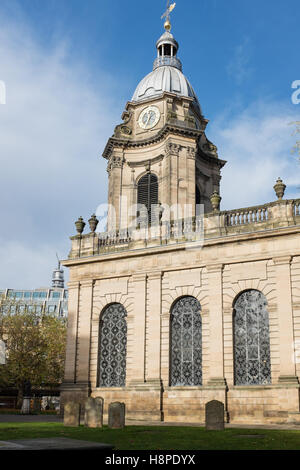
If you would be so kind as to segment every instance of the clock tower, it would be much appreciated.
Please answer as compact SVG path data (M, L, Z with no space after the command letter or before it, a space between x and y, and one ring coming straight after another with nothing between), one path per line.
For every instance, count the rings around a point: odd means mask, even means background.
M169 16L175 5L168 4L164 33L156 43L157 54L152 70L138 85L104 150L109 178L109 203L107 232L96 231L98 221L95 214L88 220L89 228L84 232L85 222L81 216L75 223L77 234L71 237L72 244L68 259L62 263L70 268L67 341L64 383L61 387L61 407L69 401L79 402L83 413L87 397L102 399L106 421L110 403L125 403L126 419L154 421L204 423L206 405L213 400L224 403L224 419L239 423L279 423L300 422L299 397L300 366L296 361L295 343L300 340L300 259L299 244L300 222L300 200L283 200L286 185L279 177L274 187L278 200L261 205L220 211L220 171L226 162L218 158L217 148L205 137L207 123L194 90L182 71L182 65L177 55L179 47L171 32Z
M149 222L153 221L153 207L159 204L172 220L195 216L197 212L197 204L203 204L205 213L212 210L210 198L214 192L219 193L220 171L226 162L218 158L217 147L207 139L205 132L208 121L203 115L198 99L189 81L182 72L182 64L177 55L179 47L178 43L170 32L170 24L167 20L165 24L166 30L156 43L157 55L153 67L153 71L140 81L131 99L127 104L122 115L123 122L116 127L104 150L103 157L108 161L107 170L109 175L108 214L108 231L125 229L134 225L142 207L146 208Z

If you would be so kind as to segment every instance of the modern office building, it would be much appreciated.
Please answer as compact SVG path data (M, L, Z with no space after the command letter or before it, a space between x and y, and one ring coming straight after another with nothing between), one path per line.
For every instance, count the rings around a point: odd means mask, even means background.
M68 290L64 288L64 273L59 263L57 268L53 271L52 280L52 286L50 287L39 288L31 290L3 289L0 290L0 296L3 296L6 301L15 300L16 302L11 303L7 302L8 306L10 303L10 309L24 311L27 309L34 310L38 313L43 313L41 312L56 314L60 317L67 317L68 297Z

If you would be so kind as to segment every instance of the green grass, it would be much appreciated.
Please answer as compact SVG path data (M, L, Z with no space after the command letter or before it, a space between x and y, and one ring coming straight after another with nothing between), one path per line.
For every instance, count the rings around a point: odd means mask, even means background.
M112 430L105 426L101 429L90 429L83 426L76 428L65 427L60 423L0 423L0 440L27 439L31 438L64 437L111 444L118 450L250 450L300 450L300 431L291 430L287 431L279 430L227 429L223 432L207 431L203 428L185 427L129 426L122 430ZM247 439L247 435L253 436Z

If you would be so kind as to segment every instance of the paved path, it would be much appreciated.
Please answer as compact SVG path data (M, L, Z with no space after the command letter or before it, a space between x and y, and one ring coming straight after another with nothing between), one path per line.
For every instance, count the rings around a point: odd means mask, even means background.
M114 449L114 446L108 444L92 442L80 440L59 437L59 438L53 437L55 438L45 438L27 439L23 439L8 441L0 441L0 450L22 450L20 451L29 450L60 450L85 451L104 451L108 451Z
M63 419L57 415L22 415L4 414L0 414L0 423L16 423L53 422L62 423ZM250 429L264 429L291 430L300 430L300 425L294 424L268 424L263 425L253 424L226 424L225 427L227 428ZM126 426L160 426L164 427L169 426L180 426L201 427L205 427L204 423L190 423L184 422L180 423L166 422L136 421L130 420L126 420Z
M18 423L43 422L63 422L63 420L60 416L56 415L34 415L4 414L0 414L0 423L4 423L3 422L7 423L9 422L14 423Z

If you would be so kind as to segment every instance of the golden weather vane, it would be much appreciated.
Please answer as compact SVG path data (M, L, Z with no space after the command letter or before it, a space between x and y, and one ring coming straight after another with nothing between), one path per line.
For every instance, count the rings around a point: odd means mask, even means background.
M164 26L167 32L171 30L170 15L170 14L174 9L176 5L176 3L174 3L170 5L170 0L167 0L167 9L165 13L161 16L161 18L162 20L165 16L166 18L166 22L165 20Z

